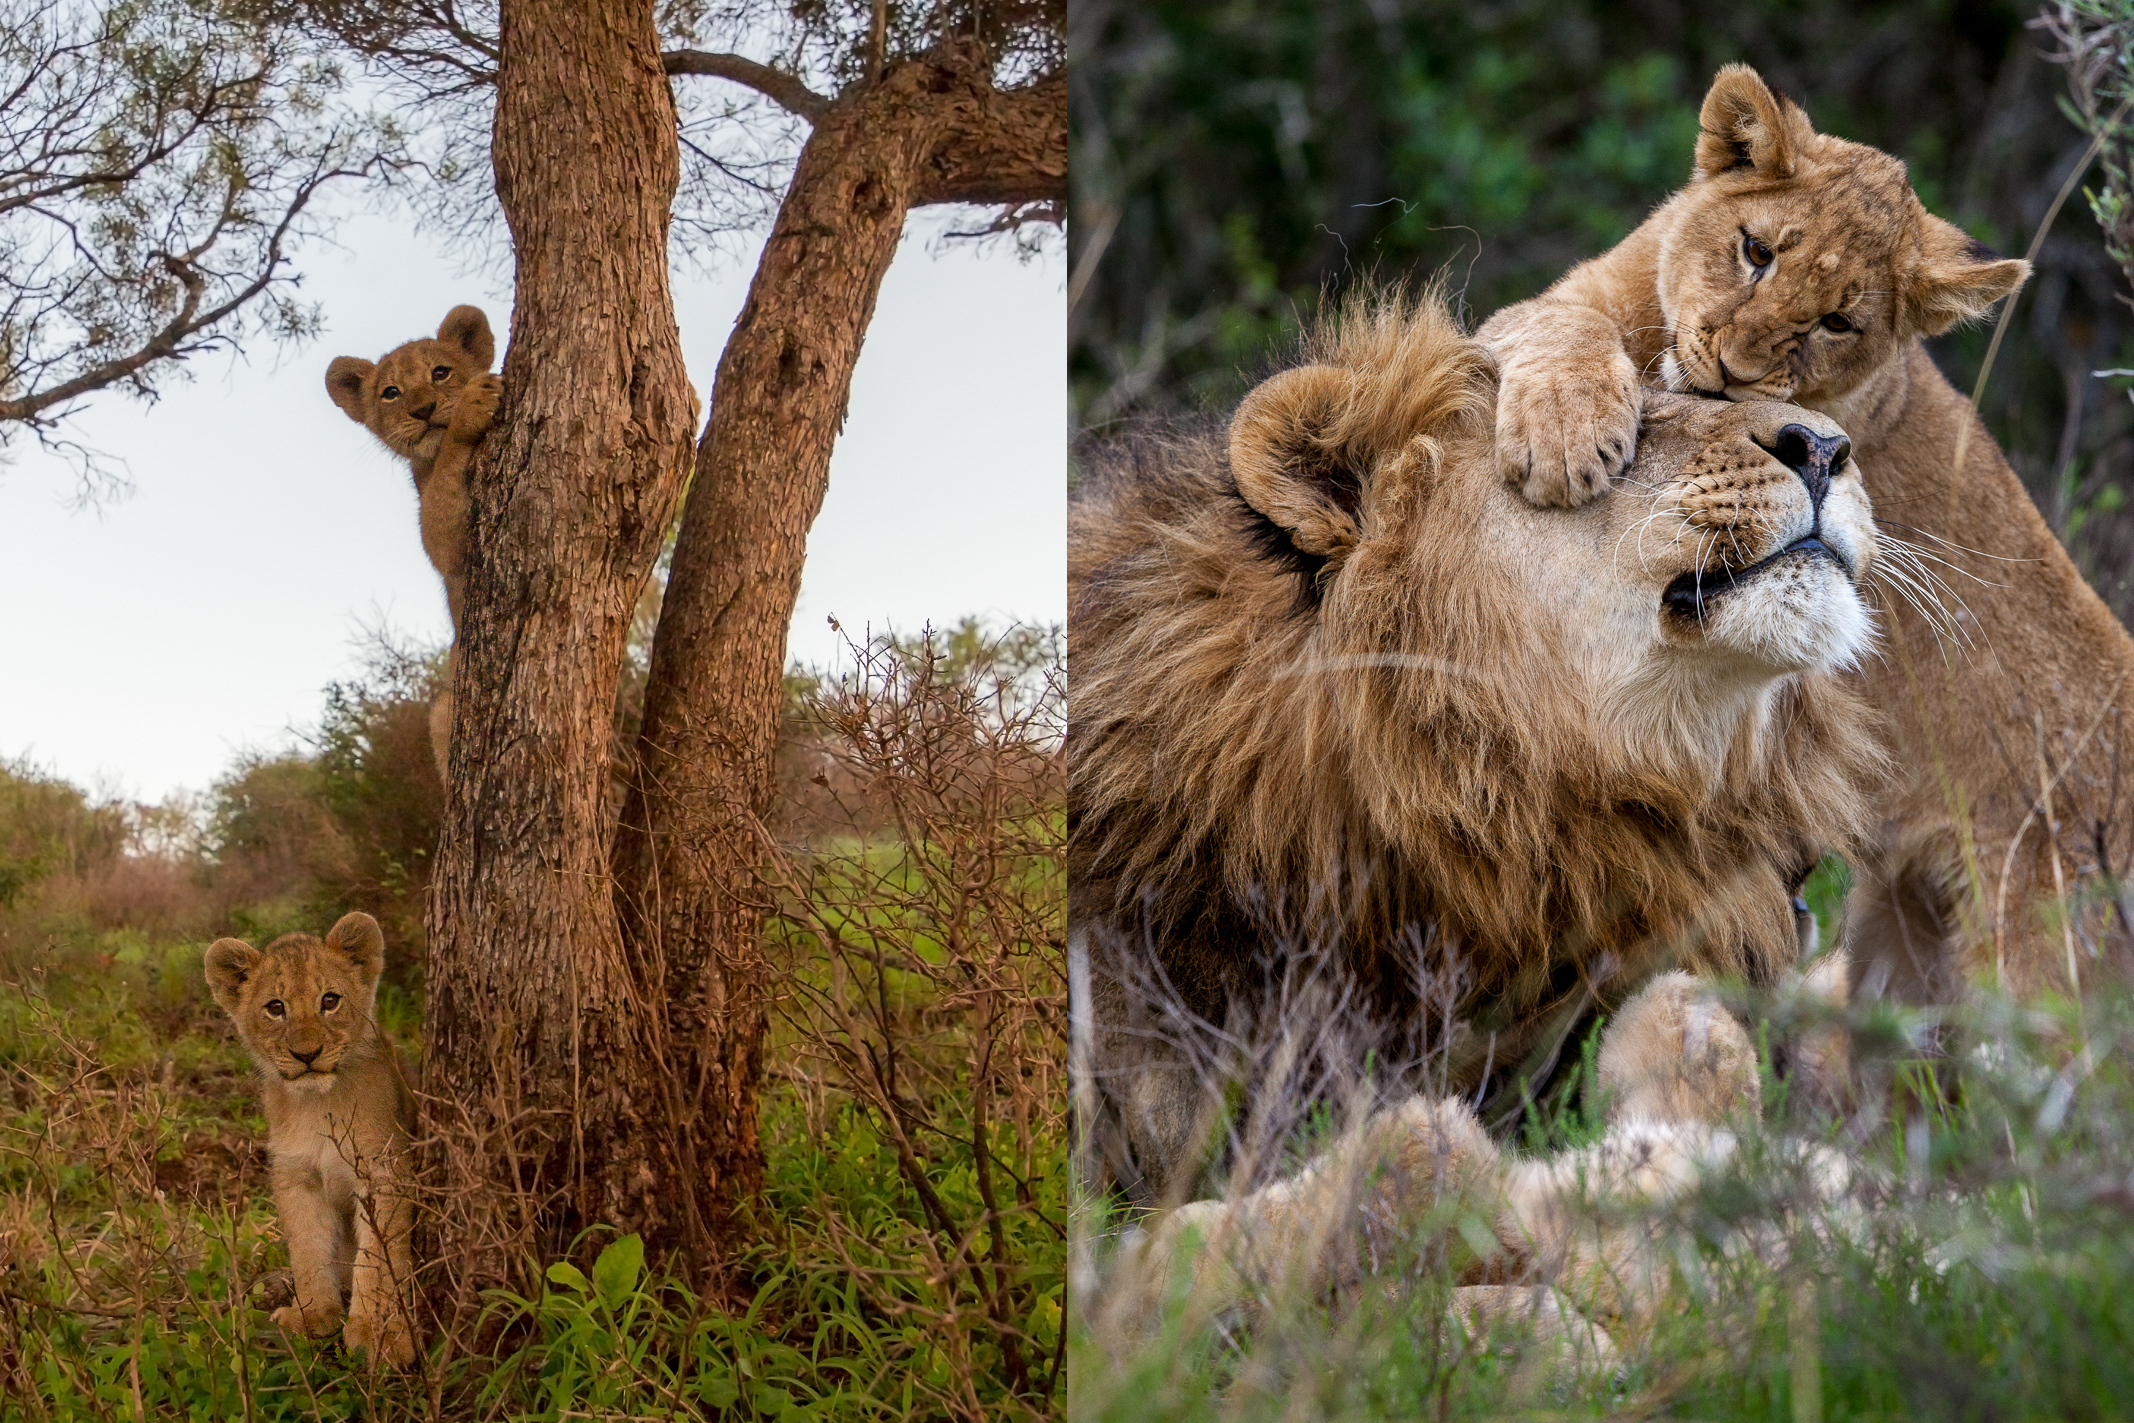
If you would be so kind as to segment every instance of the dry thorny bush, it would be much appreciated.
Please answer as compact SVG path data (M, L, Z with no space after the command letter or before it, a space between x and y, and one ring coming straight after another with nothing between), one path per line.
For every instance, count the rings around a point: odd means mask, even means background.
M782 1030L793 1050L782 1066L818 1139L843 1101L859 1103L876 1122L924 1216L889 1250L832 1208L822 1218L837 1259L892 1318L914 1319L954 1351L953 1381L939 1400L961 1415L985 1417L975 1379L997 1366L1014 1398L1042 1406L1058 1379L1063 1335L1056 1307L1066 1228L1061 1177L1065 1106L1064 890L1062 885L1064 680L1055 642L1043 658L1002 657L999 646L960 668L932 637L911 646L884 639L849 647L854 665L813 704L823 751L813 782L848 828L842 839L801 852L782 847L772 857L786 921Z

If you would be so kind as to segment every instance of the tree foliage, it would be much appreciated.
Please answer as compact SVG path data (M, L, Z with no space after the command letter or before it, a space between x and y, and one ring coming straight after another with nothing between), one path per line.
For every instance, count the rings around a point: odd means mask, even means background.
M382 136L345 108L342 71L298 36L212 0L131 0L89 7L49 0L0 0L0 443L23 428L107 478L92 456L60 435L58 423L86 397L114 387L151 401L176 362L246 337L297 338L316 330L316 313L295 298L290 249L313 228L312 201L333 180L381 171Z

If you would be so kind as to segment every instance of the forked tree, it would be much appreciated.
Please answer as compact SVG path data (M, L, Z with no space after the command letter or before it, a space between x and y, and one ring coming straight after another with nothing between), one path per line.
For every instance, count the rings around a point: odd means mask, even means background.
M596 1221L642 1233L651 1252L716 1267L763 1179L757 1112L768 971L758 945L770 900L757 885L782 693L783 651L805 550L868 322L911 211L943 202L993 208L990 231L1057 219L1066 191L1061 0L696 10L641 0L504 0L499 21L439 3L308 6L308 20L470 112L494 83L493 165L517 271L502 415L473 477L472 569L459 649L454 747L432 913L425 1069L434 1127L449 1141L438 1257L467 1284L503 1278L522 1259L552 1257ZM659 551L690 468L690 406L668 283L670 224L681 182L684 224L699 232L730 225L704 196L775 199L770 235L712 386L651 659L642 723L621 805L611 787L612 718L631 609ZM807 132L781 190L775 126L748 128L679 87L706 85L766 102ZM690 42L700 34L766 41L755 58Z

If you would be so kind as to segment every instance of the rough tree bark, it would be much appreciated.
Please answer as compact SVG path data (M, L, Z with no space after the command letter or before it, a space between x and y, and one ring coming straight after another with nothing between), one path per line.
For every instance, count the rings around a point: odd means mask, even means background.
M493 151L496 181L516 255L516 295L501 417L472 478L472 562L458 664L450 790L434 889L425 1060L432 1129L445 1143L432 1179L443 1189L436 1256L463 1286L502 1279L524 1259L555 1258L581 1226L636 1214L630 1166L661 1068L637 1051L636 997L610 881L612 719L630 615L668 526L691 458L692 410L668 281L667 227L679 173L675 109L656 43L653 0L504 0Z
M618 841L618 873L631 914L632 951L649 993L657 993L670 1086L661 1131L643 1137L636 1178L663 1183L656 1208L634 1223L654 1242L714 1267L763 1174L756 1106L764 1028L766 973L758 942L767 905L755 885L781 705L784 650L810 527L825 494L831 449L845 416L853 367L910 209L927 203L1060 204L1065 199L1066 107L1063 76L1005 92L994 87L982 54L950 49L894 64L834 100L777 93L790 83L756 86L814 124L719 366L652 655L634 784ZM668 56L670 72L743 76Z

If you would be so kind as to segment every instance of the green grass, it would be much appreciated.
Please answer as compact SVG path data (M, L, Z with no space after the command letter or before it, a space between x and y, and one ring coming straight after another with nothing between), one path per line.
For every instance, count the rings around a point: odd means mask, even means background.
M2134 1376L2134 997L2111 990L2078 1007L2051 999L2020 1005L1987 1001L1958 1015L1947 1056L1923 1058L1902 1044L1925 1025L1886 1009L1863 1019L1857 1040L1866 1092L1852 1118L1817 1127L1796 1111L1770 1123L1773 1134L1821 1134L1854 1162L1854 1190L1834 1207L1814 1209L1752 1145L1741 1165L1665 1213L1674 1243L1664 1306L1649 1327L1616 1326L1621 1366L1583 1374L1547 1367L1547 1354L1515 1328L1486 1341L1468 1340L1446 1315L1460 1256L1442 1248L1443 1222L1434 1221L1355 1295L1269 1302L1258 1315L1229 1314L1196 1331L1170 1313L1152 1331L1127 1334L1098 1309L1080 1316L1069 1357L1076 1419L1133 1421L1660 1417L1708 1420L2105 1419L2129 1416ZM1579 1102L1565 1119L1537 1126L1522 1149L1547 1153L1591 1136Z

